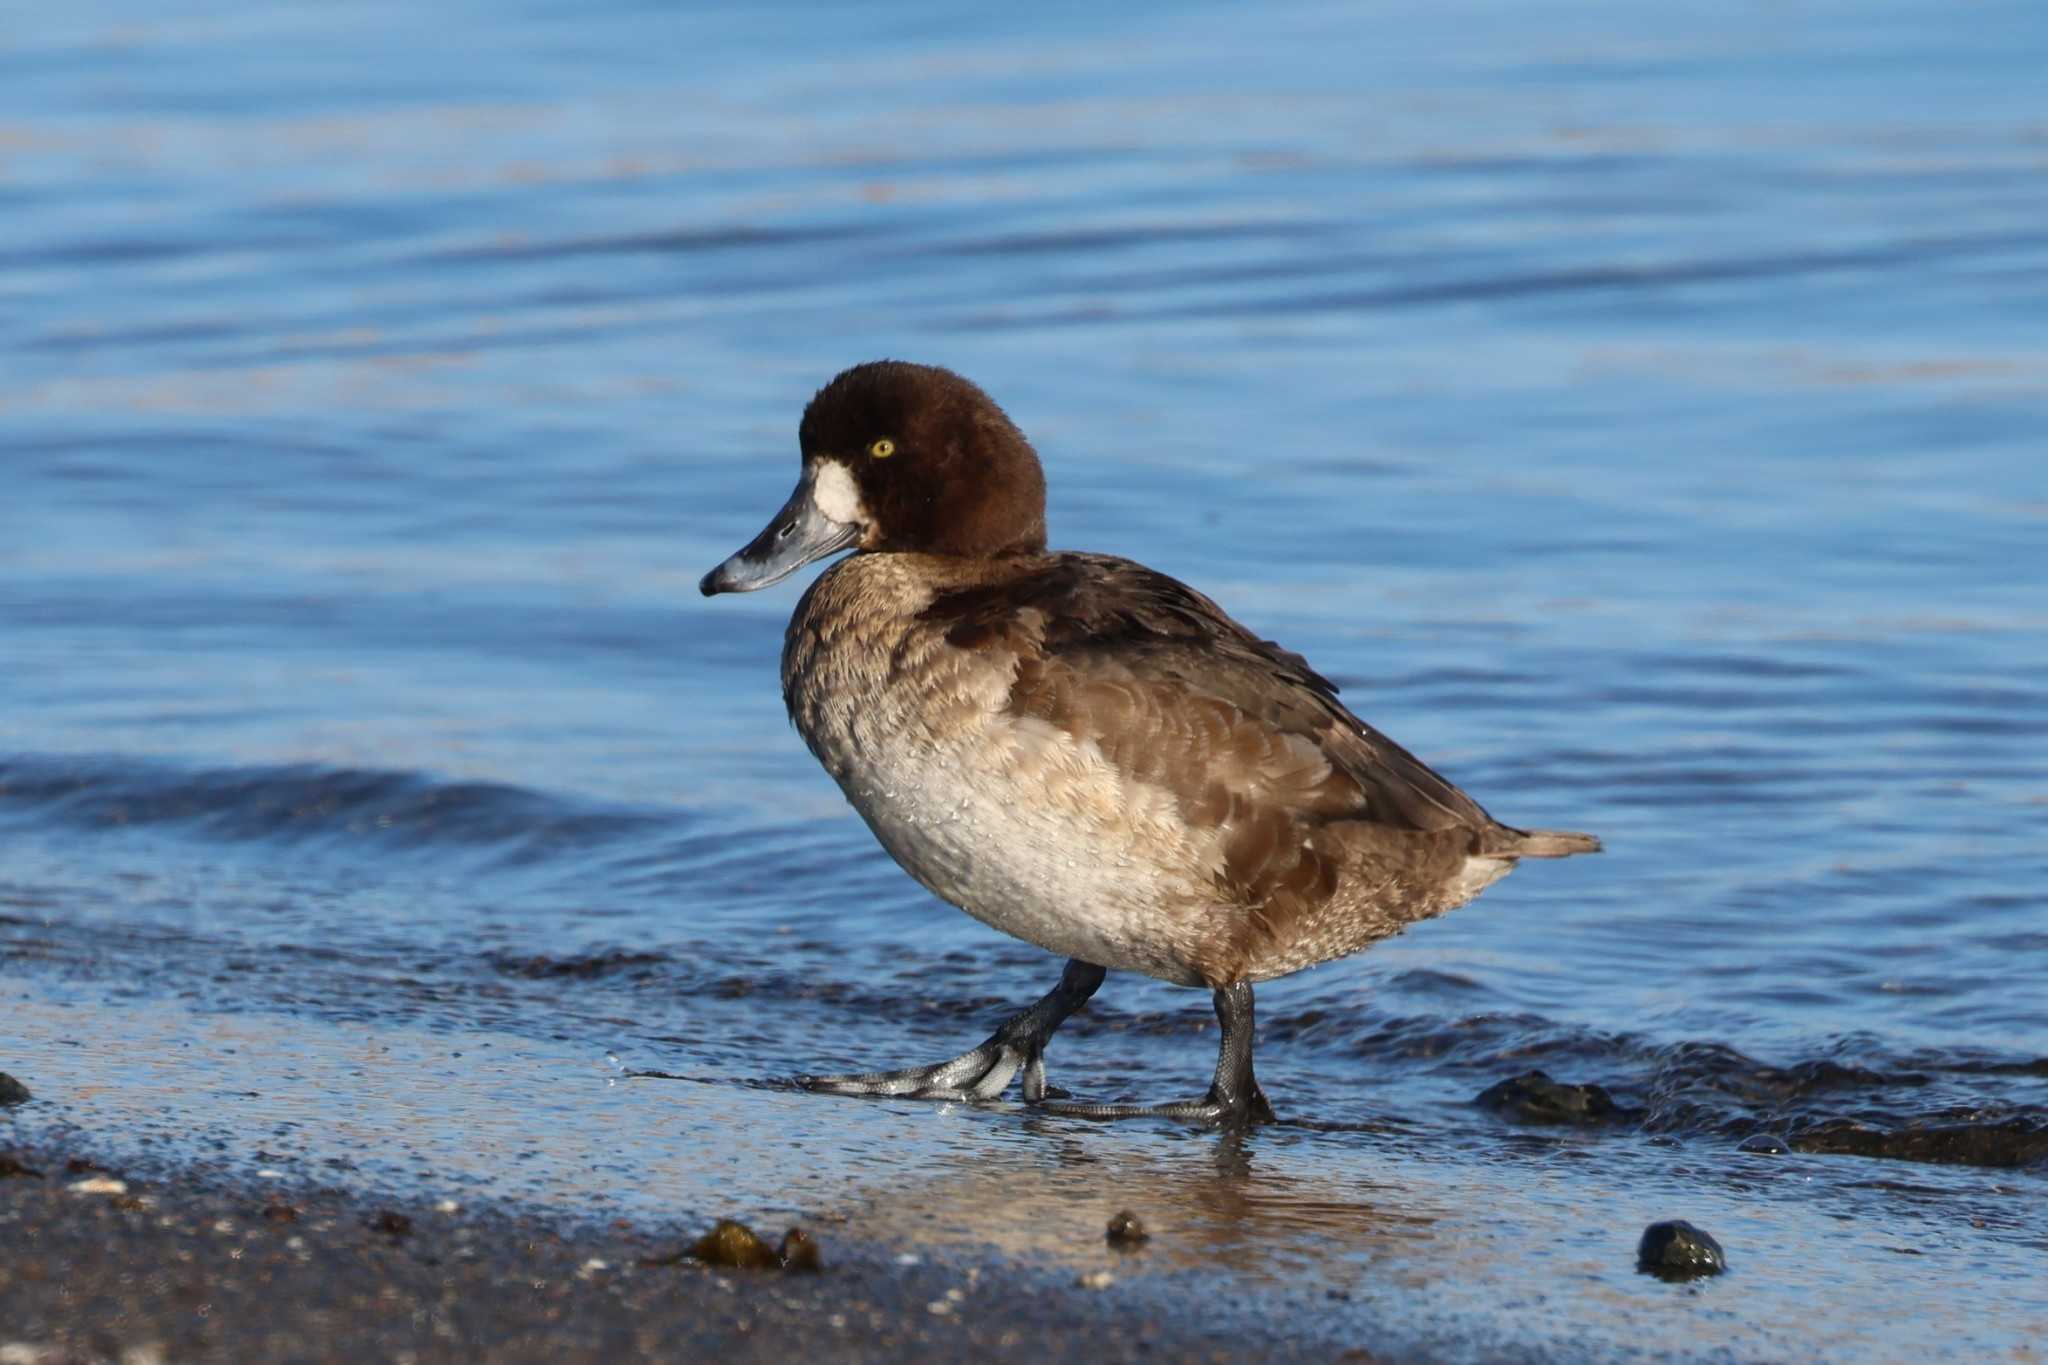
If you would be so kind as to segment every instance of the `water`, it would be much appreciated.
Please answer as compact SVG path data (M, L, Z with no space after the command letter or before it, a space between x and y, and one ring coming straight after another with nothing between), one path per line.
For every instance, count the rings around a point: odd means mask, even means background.
M666 7L334 6L259 12L104 3L0 26L0 967L9 1068L47 1100L5 1122L74 1125L114 1142L690 1225L716 1213L845 1215L862 1234L1098 1267L1107 1213L1138 1206L1163 1234L1116 1290L1391 1350L1831 1356L2024 1355L2048 1328L2041 1128L2048 1125L2047 461L2048 127L2038 79L2048 21L2026 4L1761 6L1076 9L1017 25L948 6L672 14ZM1598 831L1607 855L1528 867L1470 907L1356 958L1261 989L1261 1080L1291 1126L1232 1142L1173 1128L787 1094L762 1079L950 1056L1053 982L1058 964L928 899L883 856L786 727L773 668L794 588L702 603L694 579L753 533L788 489L800 405L838 367L884 354L949 364L992 389L1047 457L1054 543L1127 554L1188 579L1340 681L1351 703L1513 823ZM1171 1098L1200 1088L1214 1053L1205 998L1116 976L1053 1047L1053 1078L1088 1097ZM1846 1124L1978 1129L2007 1167L1738 1151L1753 1136L1821 1138ZM1472 1099L1533 1068L1611 1091L1620 1113L1595 1127L1518 1127ZM1720 1235L1734 1271L1694 1291L1633 1274L1634 1235L1674 1215Z

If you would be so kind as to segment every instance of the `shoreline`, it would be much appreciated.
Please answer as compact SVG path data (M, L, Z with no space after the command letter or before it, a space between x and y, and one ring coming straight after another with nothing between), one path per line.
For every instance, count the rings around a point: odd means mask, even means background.
M579 1360L668 1358L881 1360L1042 1359L1051 1351L1109 1360L1365 1359L1626 1360L1912 1359L1961 1347L2007 1356L2047 1326L2024 1201L2039 1173L1740 1148L1723 1135L1687 1140L1604 1125L1508 1125L1483 1105L1368 1129L1278 1124L1233 1137L1156 1123L1096 1124L1000 1105L837 1100L710 1076L659 1080L592 1062L586 1040L386 1022L367 1034L311 1013L232 1012L51 984L32 973L9 978L14 1070L33 1097L0 1110L0 1155L34 1172L0 1176L0 1365L248 1359ZM704 1269L680 1256L722 1218L741 1219L773 1246L794 1223L820 1248L822 1274ZM1726 1247L1727 1274L1670 1284L1638 1270L1644 1228L1676 1218L1706 1230ZM1129 1208L1154 1234L1135 1252L1108 1243L1108 1222ZM1922 1302L1905 1320L1873 1311L1904 1294Z
M380 1198L344 1185L311 1186L238 1174L221 1165L123 1161L84 1142L0 1137L0 1358L13 1365L108 1359L130 1365L209 1359L588 1361L631 1359L1043 1360L1050 1351L1106 1360L1373 1359L1370 1355L1202 1326L1168 1310L1155 1295L1118 1295L1027 1264L945 1248L917 1254L863 1240L833 1222L805 1226L822 1251L820 1271L716 1269L688 1257L695 1234L660 1230L625 1219L589 1223L481 1203ZM773 1243L784 1229L757 1229Z

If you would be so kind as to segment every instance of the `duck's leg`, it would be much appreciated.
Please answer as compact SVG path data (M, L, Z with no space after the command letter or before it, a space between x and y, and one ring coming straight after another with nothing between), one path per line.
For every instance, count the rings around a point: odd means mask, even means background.
M1087 1118L1163 1117L1233 1128L1274 1121L1277 1117L1256 1081L1252 1063L1254 1028L1252 986L1246 981L1218 988L1213 996L1222 1034L1214 1081L1203 1099L1157 1105L1100 1104L1058 1100L1045 1100L1040 1106L1050 1112Z
M1024 1098L1036 1104L1047 1095L1043 1055L1046 1044L1060 1025L1090 999L1105 977L1105 968L1077 960L1070 960L1058 985L1033 1005L1004 1022L984 1043L952 1060L930 1066L872 1073L797 1077L797 1083L811 1090L842 1094L889 1096L938 1100L980 1100L998 1097L1021 1068Z

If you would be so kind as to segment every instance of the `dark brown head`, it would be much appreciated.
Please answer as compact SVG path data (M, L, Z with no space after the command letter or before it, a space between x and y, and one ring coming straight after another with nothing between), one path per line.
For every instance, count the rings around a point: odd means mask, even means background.
M800 423L801 479L788 501L755 540L704 577L700 586L705 595L766 587L816 559L846 548L981 558L1039 552L1045 548L1044 477L1037 456L1017 427L978 386L943 368L880 360L844 370L813 397Z

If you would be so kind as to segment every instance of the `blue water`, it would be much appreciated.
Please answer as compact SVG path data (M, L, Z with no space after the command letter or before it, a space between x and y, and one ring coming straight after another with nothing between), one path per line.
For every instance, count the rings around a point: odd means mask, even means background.
M1754 1358L2011 1353L2048 1330L2042 1148L2013 1168L1738 1151L1744 1139L1868 1127L2048 1127L2048 147L2048 14L2033 5L1071 7L1016 17L957 7L181 7L105 1L0 24L0 1025L0 1061L41 1097L0 1125L81 1127L112 1143L210 1143L252 1164L350 1162L364 1181L463 1188L650 1219L833 1211L872 1235L1095 1263L1103 1205L1140 1204L1178 1250L1117 1271L1132 1294L1299 1297L1331 1340L1397 1350L1686 1351ZM786 727L773 668L795 587L703 603L695 578L754 532L788 490L801 404L841 366L885 354L953 366L1002 400L1046 457L1055 544L1127 554L1185 578L1340 681L1351 704L1515 824L1596 830L1607 855L1525 868L1474 905L1361 956L1261 989L1260 1078L1292 1126L1231 1147L1174 1129L798 1096L750 1083L802 1071L937 1060L1052 984L1058 964L935 903L889 863ZM1083 1096L1171 1098L1199 1089L1214 1054L1205 998L1115 976L1054 1046L1053 1078ZM1598 1128L1518 1127L1470 1101L1530 1068L1609 1089L1628 1115ZM1735 1272L1697 1293L1633 1275L1634 1234L1673 1215L1722 1234Z

